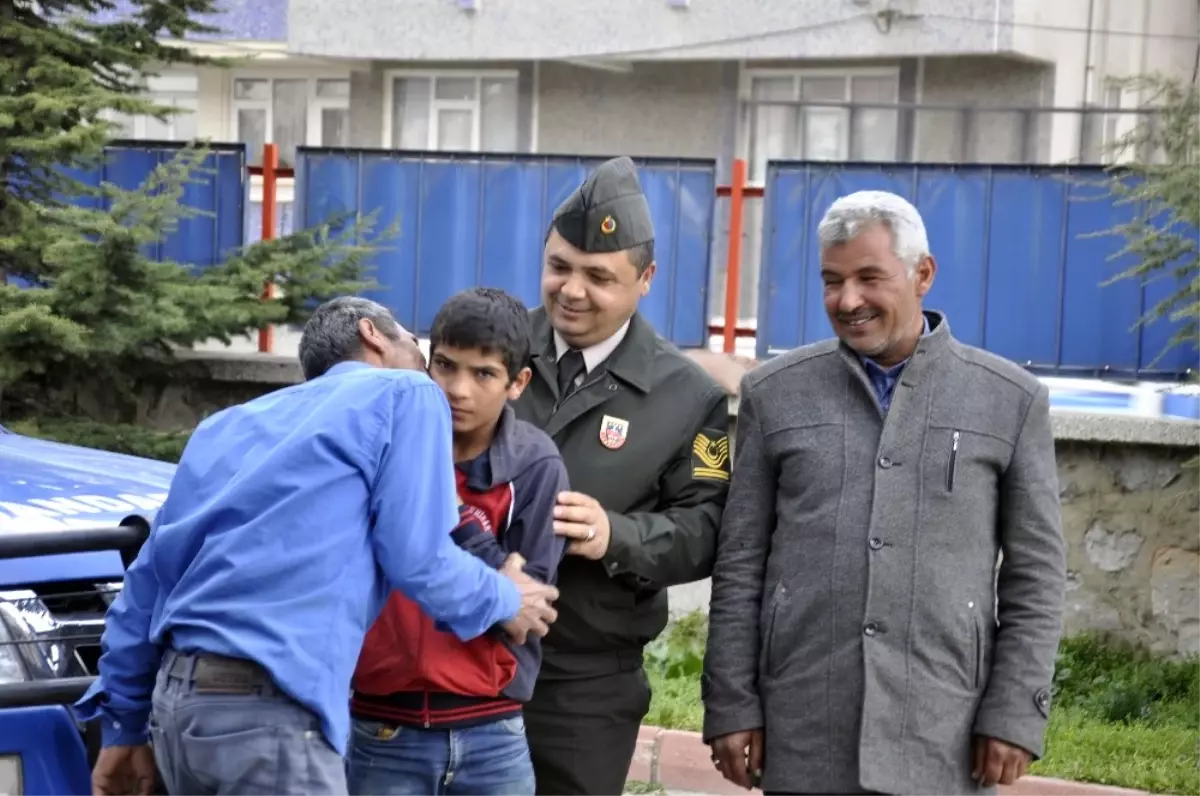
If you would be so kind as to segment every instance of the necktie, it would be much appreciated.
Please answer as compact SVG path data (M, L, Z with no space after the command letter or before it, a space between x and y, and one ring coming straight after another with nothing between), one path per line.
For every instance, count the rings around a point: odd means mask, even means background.
M576 379L585 372L585 363L582 353L577 349L571 348L560 358L557 364L557 376L560 399L564 399L574 391Z

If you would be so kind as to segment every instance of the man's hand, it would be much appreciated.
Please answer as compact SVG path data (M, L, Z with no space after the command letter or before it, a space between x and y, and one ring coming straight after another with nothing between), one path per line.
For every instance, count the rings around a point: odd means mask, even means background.
M593 560L601 560L607 552L611 536L611 529L606 512L594 498L581 493L568 491L559 494L554 513L554 530L557 535L564 537L568 540L567 553L581 556Z
M973 743L973 765L972 776L984 789L1000 784L1008 786L1026 774L1032 755L1025 750L996 739L982 736L975 736Z
M112 746L102 749L98 756L92 775L92 796L126 795L133 794L148 796L155 786L157 775L154 754L149 744L137 746Z
M515 583L522 596L522 603L520 611L517 616L505 623L503 627L518 644L524 644L529 633L543 638L549 631L549 626L557 617L557 613L551 604L560 594L555 587L541 583L523 572L525 561L519 554L514 553L509 555L500 571Z
M725 779L747 790L760 787L764 758L764 734L762 728L733 733L714 739L711 744L713 764Z

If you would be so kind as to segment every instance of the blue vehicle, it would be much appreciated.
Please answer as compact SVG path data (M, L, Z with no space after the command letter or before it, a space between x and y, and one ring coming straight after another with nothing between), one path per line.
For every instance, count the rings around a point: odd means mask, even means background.
M91 794L90 769L99 746L98 728L80 725L70 708L95 676L105 612L121 586L125 567L136 555L165 497L175 470L172 464L25 437L0 427L0 794Z

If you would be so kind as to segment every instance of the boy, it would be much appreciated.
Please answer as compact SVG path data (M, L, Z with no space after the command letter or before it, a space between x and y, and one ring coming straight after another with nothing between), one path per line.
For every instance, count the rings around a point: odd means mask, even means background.
M524 731L522 706L531 696L541 663L540 639L532 637L520 646L499 629L465 644L442 629L413 602L395 592L366 636L355 674L351 704L353 726L348 772L350 794L471 794L535 794L533 769ZM515 417L507 402L517 399L530 380L528 312L522 303L500 290L476 288L455 295L438 311L431 333L429 373L446 394L453 418L453 447L461 520L453 535L458 544L498 569L511 553L524 558L524 571L537 580L553 584L566 542L552 531L556 495L568 488L566 469L554 443L543 431Z

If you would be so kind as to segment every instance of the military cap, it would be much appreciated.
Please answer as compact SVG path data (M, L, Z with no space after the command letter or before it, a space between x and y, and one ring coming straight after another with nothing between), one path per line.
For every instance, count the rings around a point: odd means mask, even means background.
M628 157L619 157L607 161L597 167L569 197L555 211L551 225L568 243L585 252L612 252L626 250L654 240L654 232L648 203L642 191L634 162Z

